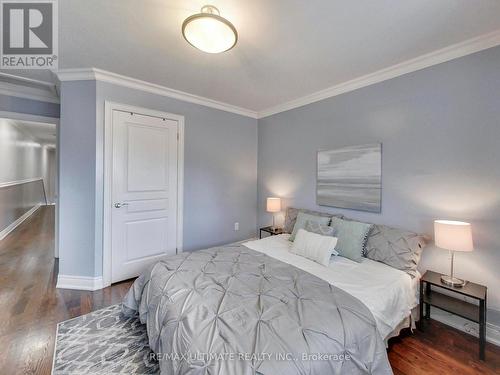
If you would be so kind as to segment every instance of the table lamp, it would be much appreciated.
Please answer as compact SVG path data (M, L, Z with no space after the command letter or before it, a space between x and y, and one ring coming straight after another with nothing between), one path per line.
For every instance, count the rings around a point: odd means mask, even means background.
M274 214L281 211L281 200L280 198L272 197L268 197L267 200L266 211L272 213L273 213L273 220L272 229L275 230L277 229L275 225L275 216Z
M473 251L473 243L470 223L457 221L441 220L436 220L434 223L435 241L435 245L440 248L445 249L450 251L451 259L451 270L449 276L441 275L441 282L447 285L455 287L461 287L465 285L465 281L454 277L454 255L455 251Z

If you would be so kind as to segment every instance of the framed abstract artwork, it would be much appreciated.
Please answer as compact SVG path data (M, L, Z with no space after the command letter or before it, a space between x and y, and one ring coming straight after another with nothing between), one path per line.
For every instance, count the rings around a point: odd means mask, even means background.
M318 151L317 158L317 204L319 205L373 212L381 212L382 149L382 143L370 144L346 147L333 150Z

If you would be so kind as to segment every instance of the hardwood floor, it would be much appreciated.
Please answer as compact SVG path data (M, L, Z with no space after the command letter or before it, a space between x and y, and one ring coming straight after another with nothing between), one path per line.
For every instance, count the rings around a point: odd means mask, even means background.
M56 327L57 323L120 302L132 281L120 283L96 292L91 292L56 289L57 273L57 261L53 258L54 240L54 206L43 206L0 243L0 374L51 374Z
M399 336L390 340L388 356L395 375L425 375L429 374L452 375L487 374L500 374L500 347L487 343L486 348L486 361L480 361L478 357L478 339L434 320L430 319L426 323L425 332L416 330L412 333L407 330Z
M53 259L54 235L54 206L40 207L40 209L0 243L0 374L50 374L52 363L56 326L58 322L90 312L112 304L119 303L131 284L131 281L115 284L111 287L95 292L88 292L56 289L57 262ZM399 337L391 340L388 354L395 375L448 374L458 375L467 374L500 374L500 348L488 343L485 362L477 360L477 339L430 319L425 332L406 333Z

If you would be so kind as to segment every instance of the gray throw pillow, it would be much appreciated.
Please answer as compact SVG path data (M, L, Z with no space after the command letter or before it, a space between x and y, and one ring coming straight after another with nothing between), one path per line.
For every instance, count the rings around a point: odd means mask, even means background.
M331 218L332 216L341 218L344 216L340 214L329 214L310 210L304 209L300 209L292 207L288 207L286 210L284 226L284 230L286 233L290 233L293 231L297 217L299 212L303 212L309 214L322 217L326 217Z
M423 248L425 247L426 241L424 236L411 232L382 225L374 225L373 229L368 237L365 249L365 254L367 258L384 263L395 268L404 271L414 278L417 274L417 268Z
M330 226L326 225L323 225L315 221L307 220L306 224L304 229L309 232L315 233L320 235L333 237L334 235L334 228Z
M305 229L306 223L308 221L314 221L320 223L318 224L328 225L330 221L330 217L319 216L308 214L304 212L299 212L297 216L293 230L289 239L290 241L294 241L296 235L299 229Z
M364 250L368 235L373 225L371 224L348 220L344 220L333 217L330 224L334 230L334 236L338 238L337 244L335 248L339 255L348 258L357 262L361 262L364 252Z

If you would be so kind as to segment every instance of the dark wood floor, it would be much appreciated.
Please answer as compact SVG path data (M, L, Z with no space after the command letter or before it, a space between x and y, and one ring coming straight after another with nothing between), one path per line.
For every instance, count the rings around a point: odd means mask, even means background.
M414 375L435 374L457 375L480 374L500 374L500 348L488 343L486 349L486 361L480 361L478 357L478 339L431 319L426 324L425 332L416 331L412 333L408 331L396 338L391 339L388 353L390 362L395 375L403 375L410 374Z
M57 263L54 259L54 205L41 208L0 243L0 374L50 374L52 365L56 326L58 322L78 316L120 302L132 282L120 283L96 292L88 292L56 289Z
M119 303L130 285L130 280L96 292L85 292L56 289L57 262L53 259L54 235L54 206L47 206L40 209L0 243L0 374L50 374L52 363L56 326L58 322L90 312L112 304ZM477 339L432 320L431 319L425 332L407 333L390 341L389 358L395 375L446 374L460 375L465 374L500 374L500 348L487 344L486 362L477 360Z

